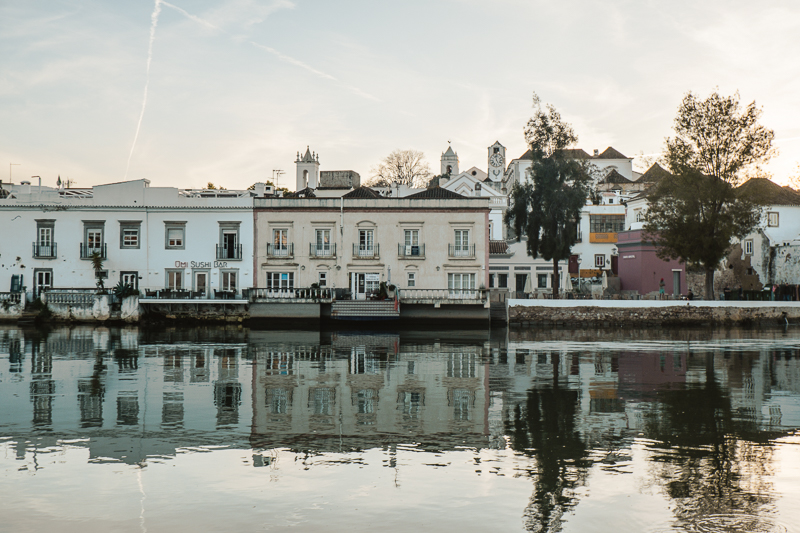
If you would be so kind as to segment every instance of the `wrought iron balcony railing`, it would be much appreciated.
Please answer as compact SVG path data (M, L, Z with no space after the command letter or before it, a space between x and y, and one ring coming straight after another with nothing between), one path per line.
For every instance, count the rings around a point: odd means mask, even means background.
M99 254L99 257L104 260L107 259L107 245L108 244L104 243L100 245L90 246L84 243L80 243L80 259L91 259L95 253Z
M39 244L35 242L33 244L33 258L50 259L57 257L57 243L45 244Z

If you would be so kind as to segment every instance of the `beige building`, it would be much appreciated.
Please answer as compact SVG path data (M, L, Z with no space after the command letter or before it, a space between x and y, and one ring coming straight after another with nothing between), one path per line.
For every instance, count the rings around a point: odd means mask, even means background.
M255 200L255 287L277 292L310 287L315 283L324 288L347 289L352 299L364 299L383 282L394 285L407 295L414 291L446 290L448 298L470 297L471 291L488 287L489 198L467 198L443 189L430 189L402 198L386 198L365 187L359 187L340 198L259 198Z

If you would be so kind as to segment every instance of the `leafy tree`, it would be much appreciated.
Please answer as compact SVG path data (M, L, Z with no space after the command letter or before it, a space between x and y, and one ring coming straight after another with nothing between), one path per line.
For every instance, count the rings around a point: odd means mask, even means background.
M429 164L425 161L423 152L415 150L394 150L376 167L372 169L373 175L367 183L371 186L391 186L394 182L412 187L425 187L432 173Z
M677 259L700 266L705 272L705 299L713 299L714 272L730 245L732 237L741 237L753 230L759 222L761 211L757 202L737 192L735 187L747 173L755 170L773 155L772 141L775 134L757 123L762 111L752 102L742 111L738 94L726 98L717 92L702 101L690 92L684 97L675 120L675 137L667 139L664 160L674 176L662 179L648 195L649 204L644 227L649 239L658 246L658 255L663 259Z
M578 141L571 125L563 121L557 110L551 104L544 110L538 97L535 93L533 98L535 112L525 128L525 136L532 152L533 162L526 181L517 183L512 190L512 204L506 215L506 223L512 225L518 238L526 233L528 254L535 259L540 255L546 260L553 260L553 296L557 298L559 289L558 261L569 259L572 247L577 241L576 225L580 219L580 213L589 194L592 181L592 169L585 160L570 158L564 150Z
M100 253L95 250L91 255L91 260L92 266L95 272L96 284L99 293L105 294L104 279L102 275L104 265L104 261Z

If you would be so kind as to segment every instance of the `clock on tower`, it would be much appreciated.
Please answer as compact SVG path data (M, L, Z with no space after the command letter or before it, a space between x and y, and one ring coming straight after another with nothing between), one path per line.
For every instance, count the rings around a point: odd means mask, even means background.
M505 147L498 142L496 142L488 148L488 175L492 181L501 181L503 177L505 169Z

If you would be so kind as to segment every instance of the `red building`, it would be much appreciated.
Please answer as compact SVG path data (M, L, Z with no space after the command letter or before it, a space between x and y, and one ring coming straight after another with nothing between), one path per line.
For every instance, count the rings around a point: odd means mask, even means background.
M687 294L685 265L677 260L664 261L656 256L656 248L652 243L644 240L642 229L618 232L618 273L622 290L638 291L639 295L659 290L660 279L664 279L666 294L671 295Z

